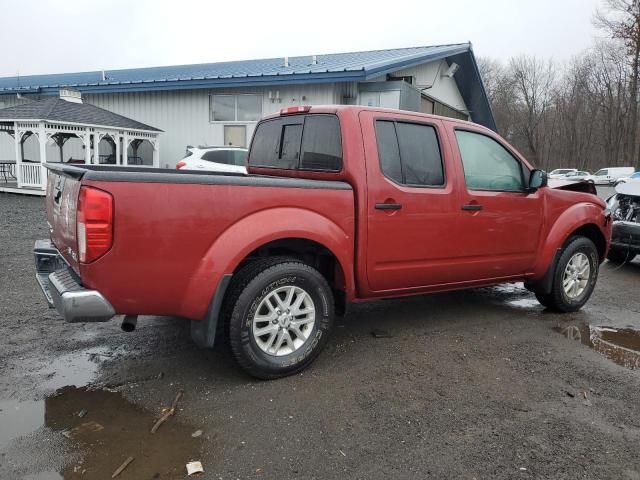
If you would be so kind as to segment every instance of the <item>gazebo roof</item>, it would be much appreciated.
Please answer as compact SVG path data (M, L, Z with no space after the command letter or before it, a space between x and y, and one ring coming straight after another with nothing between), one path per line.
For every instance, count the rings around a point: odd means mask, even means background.
M11 107L0 109L0 122L13 121L44 121L57 122L116 128L142 130L152 132L161 132L161 130L129 118L89 104L68 101L57 97L31 102Z

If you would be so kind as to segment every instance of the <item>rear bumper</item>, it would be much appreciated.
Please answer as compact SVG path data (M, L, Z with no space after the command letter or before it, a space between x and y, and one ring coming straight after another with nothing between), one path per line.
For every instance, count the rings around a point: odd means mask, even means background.
M110 320L115 314L115 310L99 291L84 288L75 274L65 262L53 244L48 240L36 240L34 247L34 255L36 270L36 278L50 307L55 308L62 317L68 322L102 322Z

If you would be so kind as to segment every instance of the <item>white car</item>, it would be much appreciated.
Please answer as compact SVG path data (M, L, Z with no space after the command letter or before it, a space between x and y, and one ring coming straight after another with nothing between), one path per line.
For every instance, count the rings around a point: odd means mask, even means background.
M566 175L570 173L576 172L579 170L575 169L564 168L562 169L556 169L550 172L548 175L549 178L562 178Z
M218 147L203 146L199 147L192 147L188 146L186 156L176 164L176 168L182 170L200 170L237 173L246 174L248 150L244 148L224 146Z
M568 173L567 174L560 177L559 178L570 180L584 180L588 179L591 175L591 173L587 171L577 171L576 169L576 171Z
M586 179L594 181L594 183L599 184L611 185L616 183L619 178L631 176L636 170L632 167L610 167L608 168L604 168L599 170L595 173Z
M639 171L637 172L636 172L630 176L626 177L622 177L618 179L615 183L616 186L622 183L640 183L640 171Z

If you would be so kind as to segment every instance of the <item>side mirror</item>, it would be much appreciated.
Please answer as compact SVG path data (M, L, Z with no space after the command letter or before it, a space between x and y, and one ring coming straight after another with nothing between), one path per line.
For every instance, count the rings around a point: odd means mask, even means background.
M546 187L548 183L548 177L546 172L538 169L534 169L530 174L529 185L529 190L531 193L535 192L538 188Z

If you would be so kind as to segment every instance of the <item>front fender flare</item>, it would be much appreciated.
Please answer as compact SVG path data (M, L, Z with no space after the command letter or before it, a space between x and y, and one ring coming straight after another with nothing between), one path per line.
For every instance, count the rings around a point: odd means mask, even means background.
M556 253L563 245L572 233L581 227L591 224L596 226L606 238L605 232L601 229L604 221L604 213L602 207L591 203L583 202L571 206L561 214L550 228L541 248L541 252L535 265L533 279L539 279L543 277L547 271L553 264Z

